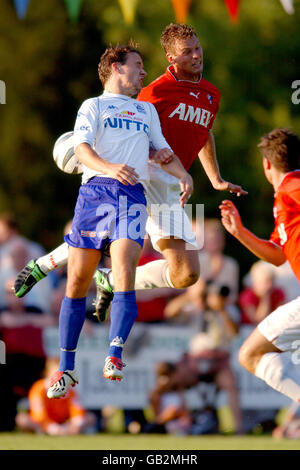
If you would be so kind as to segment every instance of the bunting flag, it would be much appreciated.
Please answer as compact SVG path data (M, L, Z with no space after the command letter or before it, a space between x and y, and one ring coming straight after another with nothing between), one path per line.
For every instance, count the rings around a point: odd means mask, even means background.
M68 11L69 16L72 22L76 22L78 19L80 12L82 0L64 0L65 2L66 7Z
M173 7L177 23L186 23L187 17L190 9L191 3L192 0L171 0L172 2Z
M289 14L294 14L294 9L293 0L280 0L283 7L285 11Z
M18 17L20 18L18 19L23 19L25 18L29 2L29 0L14 0L14 3Z
M125 23L130 24L134 22L136 10L137 8L138 0L118 0L121 8Z
M240 0L225 0L225 2L230 18L231 22L236 23L238 22Z

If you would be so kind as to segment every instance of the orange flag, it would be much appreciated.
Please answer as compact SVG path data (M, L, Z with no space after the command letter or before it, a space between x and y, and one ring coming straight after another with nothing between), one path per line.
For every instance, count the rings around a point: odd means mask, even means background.
M179 23L185 23L188 15L192 0L172 0L172 3L175 14L176 20Z
M233 23L237 23L238 22L239 8L240 0L225 0L225 2L230 18L230 19Z
M136 10L138 2L138 0L119 0L119 2L125 22L128 24L132 24L134 22Z

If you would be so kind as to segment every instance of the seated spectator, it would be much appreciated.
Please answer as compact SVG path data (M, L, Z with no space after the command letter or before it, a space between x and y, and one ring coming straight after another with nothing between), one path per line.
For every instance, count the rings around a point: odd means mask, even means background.
M194 284L183 291L183 293L176 296L168 302L166 306L164 311L164 315L165 319L173 322L180 323L195 323L197 328L199 316L205 310L206 304L206 281L201 278Z
M238 332L239 328L238 322L230 310L231 306L226 304L226 300L229 294L229 288L212 283L205 286L201 280L187 289L185 293L171 301L167 306L165 310L167 317L171 318L175 316L189 316L189 318L194 318L193 323L195 330L195 335L191 338L189 351L182 363L182 368L188 371L193 371L192 377L198 376L199 381L202 375L206 376L207 372L212 377L219 389L224 390L228 393L228 399L235 421L235 429L238 433L242 432L242 424L238 393L234 374L230 365L230 360L231 342ZM234 309L233 314L237 313Z
M285 302L288 302L294 299L300 295L300 286L298 281L287 260L285 263L279 266L270 265L273 270L274 274L274 285L282 290L285 294Z
M261 260L254 263L250 270L250 278L251 286L242 290L239 297L239 303L241 310L241 320L243 324L251 324L256 325L262 321L269 314L285 302L285 294L283 290L275 286L274 281L274 272L271 266L267 263Z
M150 403L154 412L154 419L152 423L148 424L145 428L145 432L180 434L186 434L188 433L192 423L191 415L185 404L184 393L184 383L181 381L175 364L168 362L159 362L156 368L156 383L154 388L150 394Z
M33 384L29 391L28 397L29 403L29 413L21 412L17 414L16 419L17 427L21 430L26 432L43 433L50 435L74 435L83 433L87 430L95 432L96 419L94 414L86 411L80 404L75 389L70 390L66 396L58 400L48 399L47 394L50 378L57 369L59 360L56 358L48 358L46 362L45 373L45 377L39 380Z
M206 281L228 286L230 290L230 294L226 301L229 304L234 304L237 302L239 287L239 267L237 261L231 257L224 254L226 239L225 231L221 223L218 219L206 219L204 222L204 244L203 248L199 250L200 273L200 277ZM194 221L194 230L198 240L201 235L199 225Z
M136 329L134 334L128 339L126 355L135 355L139 353L139 350L148 339L148 332L146 324L152 323L160 323L164 321L164 310L169 298L175 294L175 289L167 288L155 289L137 290L136 295L138 311L138 316L136 322L139 322L138 335ZM124 409L125 432L131 432L143 429L147 421L143 409ZM140 266L152 261L163 258L153 247L150 238L146 236L138 265Z
M41 377L45 362L45 354L43 345L42 334L43 328L54 324L54 320L51 314L42 313L25 306L22 298L20 299L16 298L13 292L10 290L5 292L5 298L6 308L0 312L0 339L5 342L6 352L6 366L0 369L1 375L0 380L1 384L0 397L9 396L9 401L5 400L0 400L0 422L7 420L6 429L12 429L14 424L14 420L17 404L20 399L26 397L29 389L34 382Z

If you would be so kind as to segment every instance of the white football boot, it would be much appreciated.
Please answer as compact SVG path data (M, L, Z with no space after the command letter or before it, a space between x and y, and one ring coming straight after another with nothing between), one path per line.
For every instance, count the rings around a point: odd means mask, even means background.
M50 381L50 386L47 392L47 397L51 399L54 398L59 398L65 396L68 391L70 387L74 387L78 382L78 378L76 370L57 371L51 378Z
M122 370L125 366L121 359L115 357L109 356L107 356L105 360L105 364L103 370L103 376L107 379L120 381L123 377Z

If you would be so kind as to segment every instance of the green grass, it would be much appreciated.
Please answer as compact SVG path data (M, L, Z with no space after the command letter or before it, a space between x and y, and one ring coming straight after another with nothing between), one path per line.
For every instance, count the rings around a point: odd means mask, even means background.
M167 435L141 435L105 434L55 437L41 435L23 434L14 432L12 433L0 433L0 450L300 450L300 442L286 439L276 440L269 436L222 436L218 435L206 436L193 436L183 437Z

